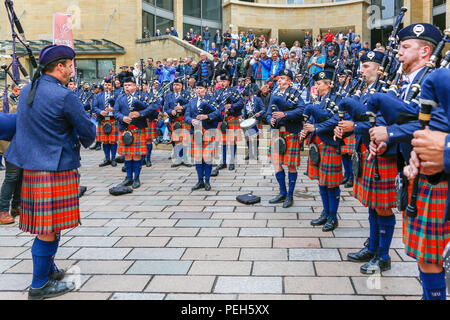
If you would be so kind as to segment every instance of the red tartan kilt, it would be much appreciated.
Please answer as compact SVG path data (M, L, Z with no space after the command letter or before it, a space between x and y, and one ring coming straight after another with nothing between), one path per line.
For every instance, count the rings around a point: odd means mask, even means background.
M308 162L307 169L308 177L313 180L319 180L320 174L320 164L318 165L314 165L308 155ZM311 139L311 135L309 135L307 139L308 143L316 143L318 146L320 154L322 151L323 144L319 137L316 135ZM306 139L305 142L306 144Z
M403 241L405 245L406 254L420 262L425 263L442 265L443 262L442 257L445 246L450 242L450 221L445 221L445 210L448 188L448 182L442 182L434 186L428 183L425 177L420 175L417 202L418 213L416 218L410 218L403 211ZM410 200L413 181L410 179L408 189L409 198Z
M145 132L145 128L141 129L137 128L132 130L131 130L133 134L134 139L132 144L129 146L124 146L122 139L122 135L124 131L120 131L120 141L118 151L119 154L124 155L130 156L137 155L145 155L147 152L146 139Z
M348 137L344 139L344 145L341 149L341 154L346 154L351 155L354 153L356 144L356 138L354 134L353 134Z
M21 203L19 228L23 231L35 234L48 234L75 227L81 224L79 204L79 174L77 169L58 172L24 170L23 175L21 195L22 196Z
M365 150L362 155L363 159L362 174L360 178L355 179L355 197L366 207L384 209L384 210L396 207L395 178L397 174L396 157L378 157L378 161L379 171L381 179L377 183L375 180L375 170L374 159L368 160L369 153L365 147L362 149Z
M279 165L292 166L296 166L296 167L300 166L301 161L300 150L300 138L298 134L291 134L287 132L279 132L278 130L273 132L273 136L270 142L270 146L268 152L268 157L271 158L274 164L278 163ZM281 155L276 152L272 152L272 150L275 150L275 141L278 135L286 140L287 150L285 154Z
M117 119L112 118L114 119L108 120L101 120L97 127L97 141L102 143L105 144L117 144L119 136L118 123ZM112 131L109 135L105 134L104 130L103 129L103 124L107 122L111 123L112 127Z
M229 127L225 134L223 133L220 128L220 124L219 123L218 129L222 136L222 141L223 145L229 144L235 144L235 141L240 140L244 137L243 136L242 130L240 127L239 117L232 117L230 116L224 119L228 121Z
M175 142L181 142L185 140L187 135L190 135L190 125L186 124L184 121L184 116L180 116L182 117L177 118L176 117L171 125L172 133L172 141ZM182 128L178 130L175 130L174 127L175 122L180 122L182 126Z
M152 141L156 140L157 136L157 130L156 128L157 120L149 120L147 119L148 126L145 129L145 140L152 142Z
M319 186L325 186L329 188L334 188L340 186L343 180L342 167L342 155L337 153L337 147L329 145L323 143L321 150L320 166L319 175Z
M219 132L215 129L208 130L202 129L203 135L202 141L195 141L195 133L189 136L192 142L190 145L191 153L193 158L195 162L201 164L203 159L206 163L211 164L216 154L215 141L216 143L216 136Z

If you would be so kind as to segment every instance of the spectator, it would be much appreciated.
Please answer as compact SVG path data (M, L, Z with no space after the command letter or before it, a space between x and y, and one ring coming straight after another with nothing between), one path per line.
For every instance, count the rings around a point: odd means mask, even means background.
M183 39L184 40L190 43L191 43L192 39L192 38L189 32L187 32Z
M218 48L216 47L216 43L212 42L211 45L211 49L210 47L209 52L211 55L218 54Z
M194 36L194 32L192 28L190 28L189 33L190 33L190 37L193 38Z
M228 49L231 43L232 37L232 36L228 29L227 29L225 33L223 35L223 46L227 48Z
M356 35L351 28L350 30L349 28L349 32L347 34L347 39L350 43L351 44L355 41Z
M194 33L194 35L191 41L191 44L195 46L197 46L197 42L199 41L199 37L197 33Z
M361 46L360 39L358 36L356 36L354 41L351 45L352 53L355 49L356 52L359 52L361 50Z
M199 62L195 68L193 67L192 73L198 73L198 80L204 80L208 82L209 83L211 79L214 67L212 61L208 59L207 58L206 54L202 52L200 55L201 60Z
M323 40L321 35L319 34L315 40L314 44L311 43L311 45L315 45L313 46L315 47L321 44Z
M280 55L283 56L284 56L285 51L287 53L289 53L289 49L286 46L285 42L281 42L279 50Z
M158 28L155 33L155 37L157 37L162 36L161 32Z
M211 35L208 26L206 26L202 33L203 45L203 50L208 52L209 51L209 47Z
M369 42L367 41L365 41L362 50L363 48L366 52L370 51Z
M294 52L297 58L301 60L302 58L302 48L300 46L299 41L295 41L293 46L290 51L290 53Z
M170 29L170 35L177 37L178 37L178 34L175 28L172 26Z
M219 29L217 29L213 40L216 46L218 51L220 51L222 47L223 43L223 38L222 34L221 34Z
M334 35L331 31L331 29L328 29L328 31L326 35L324 37L325 40L327 45L331 43L333 39Z
M305 40L305 43L302 49L301 49L303 52L308 51L312 51L313 49L312 45L310 44L310 40L306 39L308 40Z
M312 44L312 36L309 31L306 31L306 33L304 37L304 41L302 42L306 42L306 40L308 40L310 44L311 42Z
M166 35L170 35L170 28L166 28L165 36Z

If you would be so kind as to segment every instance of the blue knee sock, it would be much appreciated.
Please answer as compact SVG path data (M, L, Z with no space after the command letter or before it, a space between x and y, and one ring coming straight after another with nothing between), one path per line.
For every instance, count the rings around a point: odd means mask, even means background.
M126 175L127 180L133 180L133 179L134 161L127 161L125 160L124 162L126 170L127 176Z
M150 160L152 151L152 143L148 144L147 145L147 150L146 159L149 160Z
M105 156L106 160L109 161L111 160L110 155L111 148L109 144L103 144L103 149Z
M58 269L55 264L54 261L55 255L53 255L52 258L52 263L51 274L55 273ZM60 240L60 235L57 235L56 238L56 246L58 249Z
M36 237L32 246L31 250L33 262L33 277L31 287L35 289L42 288L49 280L49 276L52 270L53 264L52 257L56 254L58 243L58 241L47 242L41 240Z
M328 192L327 187L323 186L319 186L319 190L321 197L323 205L324 216L327 217L329 217L330 212L329 207Z
M395 219L395 215L387 216L378 216L378 220L379 230L380 235L379 238L379 254L381 259L385 260L389 259L389 251L393 236L394 232L395 224L396 220Z
M182 157L183 161L187 161L187 155L188 157L187 152L187 146L184 146L183 144L182 149Z
M351 179L353 174L352 175L351 168L351 159L349 155L347 154L346 154L342 156L342 160L345 172L345 176L347 179Z
M203 169L203 164L195 164L196 169L197 173L198 179L199 182L203 183L203 178L204 174Z
M353 174L352 164L351 157L350 155L347 155L348 169L348 176L347 176L349 180L353 180L354 175Z
M179 154L180 159L182 159L184 154L183 150L184 152L182 144L179 144L179 151L180 149Z
M289 172L288 175L288 184L289 186L288 197L293 198L294 189L295 189L296 182L298 175L298 173L296 172Z
M222 164L226 164L226 157L227 159L226 155L227 149L226 145L223 145L222 148Z
M232 145L234 146L230 147L230 163L233 164L235 163L235 158L237 150L237 145Z
M111 153L111 160L115 160L118 146L116 145L118 144L112 144L110 145Z
M368 217L369 222L370 234L368 246L368 250L373 253L376 253L378 249L379 243L379 235L380 235L378 222L376 210L372 208L369 208L369 219Z
M142 160L137 160L136 162L136 160L132 162L134 163L133 166L134 178L135 180L139 178L142 165Z
M285 173L283 169L275 174L275 176L279 184L280 188L280 194L284 196L287 196L287 192L285 180Z
M205 181L209 183L211 175L212 169L212 164L203 163L204 173L205 177Z
M340 199L340 188L338 187L334 187L336 188L328 188L328 196L329 204L330 216L334 218L335 220L337 217L337 213L339 205Z
M422 272L419 267L420 277L422 280L423 294L424 292L423 300L446 300L446 289L445 276L445 272L443 271L439 273L426 273Z

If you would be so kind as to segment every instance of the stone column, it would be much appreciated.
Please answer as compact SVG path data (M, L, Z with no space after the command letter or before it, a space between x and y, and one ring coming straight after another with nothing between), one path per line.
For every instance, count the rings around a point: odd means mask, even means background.
M271 28L270 38L276 39L278 42L279 38L279 29L277 28Z
M175 0L174 3L174 27L177 31L180 38L182 38L184 33L183 32L183 1L181 0Z

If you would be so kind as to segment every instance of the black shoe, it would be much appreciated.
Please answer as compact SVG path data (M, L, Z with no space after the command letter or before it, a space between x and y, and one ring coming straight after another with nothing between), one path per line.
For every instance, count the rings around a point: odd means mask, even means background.
M250 159L249 155L246 155L244 159L245 161L246 159L246 161Z
M126 179L121 183L120 182L119 186L132 186L133 184L133 180L130 180Z
M346 178L345 176L341 183L341 185L346 184L348 180L347 176Z
M172 160L172 156L170 156L169 155L168 160Z
M31 288L29 289L28 298L30 300L40 300L48 298L56 297L62 295L75 289L75 284L72 282L62 282L54 280L49 280L45 286L39 289L35 289Z
M125 159L124 156L119 156L115 158L115 161L118 163L124 163L125 160L123 159Z
M322 230L323 232L327 232L335 230L338 226L338 220L333 218L329 217L327 221L323 227Z
M135 189L139 188L141 185L139 178L136 178L132 183L132 188Z
M306 171L302 173L306 176L308 176L308 172Z
M60 269L56 268L56 270L50 275L50 279L52 280L61 281L65 277L66 271L64 269Z
M221 164L217 165L216 169L219 170L226 168L227 168L227 165L225 164Z
M386 271L391 269L391 259L383 260L378 256L376 255L368 262L362 266L360 268L360 272L364 274L373 274L379 272Z
M146 160L146 167L151 167L152 165L151 159L149 158L147 159Z
M97 146L96 144L95 150L97 151L101 150L101 144L100 142Z
M230 164L228 167L228 170L233 171L231 170L235 170L235 165L234 164Z
M121 170L123 171L121 172L126 172L127 170L125 166L123 166Z
M111 160L111 165L112 167L116 167L117 165L117 164L116 160Z
M195 186L191 188L192 191L199 190L197 189L205 188L205 184L202 182L198 182Z
M187 162L183 161L182 164L184 166L188 167L192 167L192 164L191 164Z
M111 161L109 160L104 160L100 165L99 163L99 167L104 167L111 164Z
M219 170L217 168L217 167L213 169L211 173L211 176L215 177L218 176L219 172Z
M286 198L284 202L282 207L285 208L291 207L293 204L293 198L291 197L286 197Z
M95 143L93 146L88 149L93 150L94 150L98 147L97 146Z
M80 186L79 189L79 198L80 198L84 195L87 190L87 187L85 186Z
M349 253L347 254L347 258L349 261L356 262L367 262L371 260L375 255L376 254L369 251L367 246L366 246L359 251L354 253Z
M270 200L269 201L270 204L273 204L285 202L283 201L286 200L286 196L280 194L278 195L274 198Z
M205 191L210 191L211 190L211 186L210 183L205 181L204 185L205 187Z
M319 226L323 225L327 222L328 218L325 215L323 211L319 217L319 218L313 220L309 223L313 226Z
M351 180L349 180L345 183L344 188L352 188L353 186L353 181Z
M183 163L181 162L175 162L177 163L173 163L171 166L171 168L173 168L181 166Z

